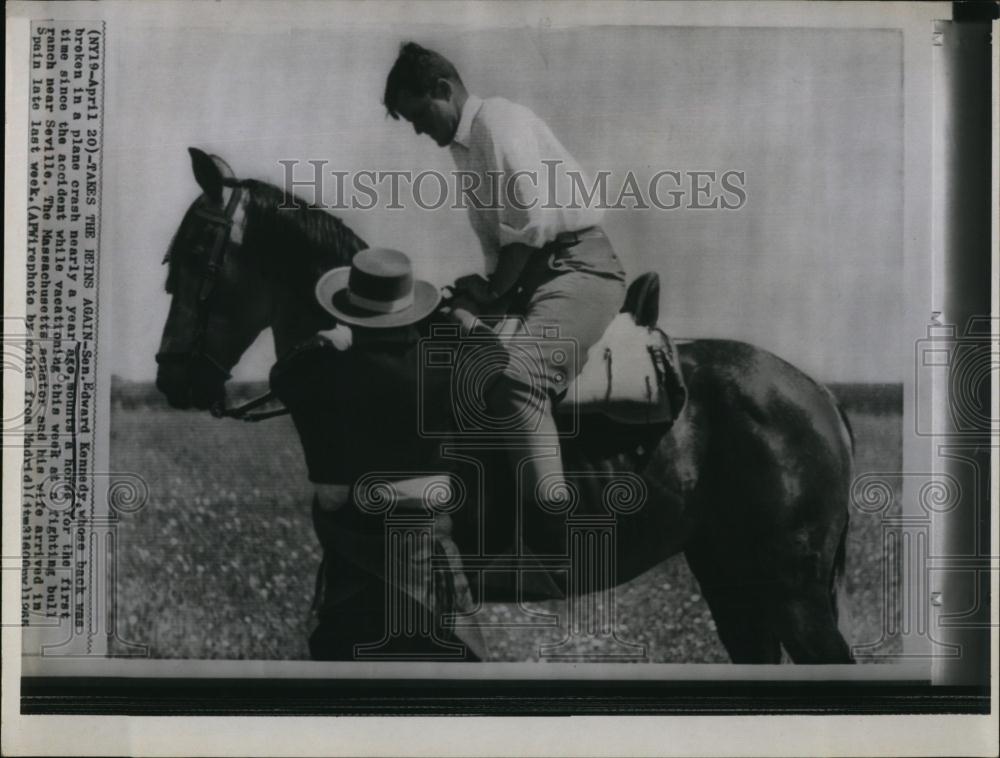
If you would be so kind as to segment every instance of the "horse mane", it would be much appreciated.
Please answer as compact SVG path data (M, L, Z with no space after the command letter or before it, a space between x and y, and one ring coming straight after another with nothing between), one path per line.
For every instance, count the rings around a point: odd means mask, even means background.
M322 273L336 267L349 265L354 254L368 247L364 240L357 235L342 221L325 210L268 183L256 180L243 180L238 185L248 190L247 224L244 236L245 242L258 250L279 251L279 256L261 261L278 276L298 274L307 279L310 287ZM290 266L291 259L306 265Z

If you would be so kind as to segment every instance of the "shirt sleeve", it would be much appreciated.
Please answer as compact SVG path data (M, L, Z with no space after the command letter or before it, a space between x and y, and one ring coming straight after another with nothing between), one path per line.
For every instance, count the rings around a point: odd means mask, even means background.
M559 209L553 201L549 189L549 174L553 169L542 161L562 161L564 157L555 150L549 156L542 145L553 144L554 139L548 139L548 127L529 110L515 106L507 109L496 119L491 130L495 163L502 176L500 186L499 247L518 242L538 249L553 240L561 230L562 217Z

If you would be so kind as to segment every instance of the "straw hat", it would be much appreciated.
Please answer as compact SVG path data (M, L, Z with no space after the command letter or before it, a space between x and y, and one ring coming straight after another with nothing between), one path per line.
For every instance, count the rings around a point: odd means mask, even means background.
M334 269L325 273L316 284L315 293L318 301L323 308L345 324L374 328L389 328L414 324L427 316L437 307L441 297L439 290L429 282L413 278L411 259L402 252L386 248L370 248L356 253L350 266Z

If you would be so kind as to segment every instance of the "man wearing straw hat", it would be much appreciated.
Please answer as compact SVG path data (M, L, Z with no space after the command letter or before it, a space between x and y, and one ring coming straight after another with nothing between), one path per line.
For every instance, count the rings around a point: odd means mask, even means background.
M625 273L600 225L601 213L597 208L567 206L571 175L581 176L580 167L543 121L528 109L501 98L481 99L468 93L455 67L441 55L412 42L404 44L387 78L383 102L390 116L410 122L417 134L427 134L439 147L448 147L459 170L474 179L468 217L482 247L488 279L465 277L456 282L458 311L470 323L467 312L499 312L520 317L523 337L537 340L537 351L520 351L485 391L485 401L503 436L516 442L513 465L523 473L521 498L544 506L548 497L557 502L563 493L563 470L551 408L552 399L563 393L585 358L587 349L599 339L621 306L625 292ZM565 344L575 345L575 357L565 365Z
M399 251L375 248L356 253L350 266L328 271L314 288L319 304L345 326L324 335L340 349L301 350L272 373L271 386L292 412L307 458L308 474L316 489L312 518L324 552L314 604L318 625L309 638L312 657L325 660L350 660L394 657L473 660L486 654L480 634L472 627L455 631L442 627L442 614L471 607L471 595L451 533L450 516L434 509L434 504L449 501L452 481L437 455L441 439L429 440L416 433L420 398L418 392L419 334L415 325L433 312L441 298L436 286L413 277L410 259ZM426 524L432 536L430 543L418 538L401 551L387 549L387 519L402 517ZM430 563L433 552L447 556L453 570L444 587L434 584ZM421 621L416 626L431 633L392 635L401 615ZM427 387L427 380L420 389L425 400L448 394L447 384Z

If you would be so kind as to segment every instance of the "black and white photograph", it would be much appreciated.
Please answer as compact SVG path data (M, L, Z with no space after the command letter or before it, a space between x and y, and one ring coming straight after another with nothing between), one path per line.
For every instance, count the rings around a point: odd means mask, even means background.
M960 738L971 756L996 751L996 537L996 411L996 3L178 2L8 4L4 361L4 717L27 719L13 754L41 754L64 741L29 724L44 714L233 716L225 731L191 744L158 727L125 752L218 754L251 739L259 716L646 716L871 714L874 743L860 740L865 726L807 728L789 744L751 743L702 719L678 743L621 725L590 743L590 725L550 743L510 731L445 748L431 739L337 744L336 754L453 754L710 754L947 754ZM313 755L322 729L353 729L354 719L315 720L275 751ZM909 735L891 726L891 714L925 714ZM957 738L945 713L975 717Z

